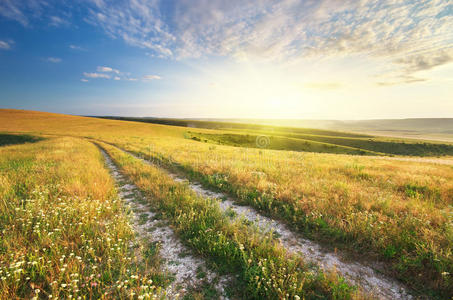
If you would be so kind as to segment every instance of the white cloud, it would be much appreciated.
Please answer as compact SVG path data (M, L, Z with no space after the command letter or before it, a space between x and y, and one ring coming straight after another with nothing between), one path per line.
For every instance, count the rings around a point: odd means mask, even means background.
M98 66L97 69L98 72L112 72L118 74L120 74L120 71L116 69L114 69L110 67L102 66Z
M0 40L0 49L7 50L11 48L11 42L7 42L2 40Z
M426 0L422 1L408 0L266 0L180 0L170 2L163 0L126 0L122 1L100 0L84 0L82 10L87 14L85 21L104 30L110 37L123 40L128 44L146 49L150 57L179 59L209 56L226 56L241 60L257 59L278 62L291 62L302 60L334 59L355 56L364 56L400 72L399 76L411 76L420 71L432 69L452 62L450 54L453 48L453 9L449 0ZM26 26L34 19L51 20L51 24L62 25L67 19L64 11L52 2L36 0L1 0L0 5L0 16L17 21ZM110 67L113 71L102 70L97 72L120 72Z
M406 66L407 70L409 73L426 70L429 70L433 68L453 61L453 47L452 49L442 50L432 53L423 53L397 59L395 63L401 64Z
M40 19L48 10L50 4L46 1L38 0L2 0L0 3L0 16L4 17L4 18L16 21L20 23L24 26L29 26L31 19Z
M50 16L49 19L49 25L51 26L58 27L62 26L66 26L70 25L70 23L69 21L58 16Z
M5 18L14 20L20 23L25 26L28 25L28 19L22 12L20 8L20 4L17 2L13 0L5 0L0 2L0 15Z
M251 1L231 0L182 0L174 2L171 9L162 9L162 1L135 0L113 3L99 0L93 1L88 22L101 27L113 38L122 38L126 43L151 50L150 56L181 58L214 55L230 56L242 59L257 58L275 61L287 61L310 58L315 59L363 55L380 60L384 63L393 63L394 68L406 72L407 66L398 60L403 57L435 57L447 49L453 49L453 37L450 32L453 27L453 14L448 2L443 0L421 1L329 0L255 0ZM432 67L448 63L450 59L439 59Z
M104 66L99 66L96 68L97 72L84 72L83 75L88 78L96 78L111 79L117 81L123 80L128 81L137 81L138 79L130 76L132 75L128 72L124 73L116 69L110 67ZM143 80L149 80L160 79L160 77L156 75L149 75L143 77Z
M107 34L114 38L120 37L129 44L144 48L148 48L163 56L169 56L173 55L170 45L174 38L167 28L167 24L162 20L162 16L160 12L159 1L155 0L148 1L138 0L125 1L113 3L107 3L101 0L91 0L92 7L89 11L89 16L86 20L91 24L99 26L105 30Z
M86 49L80 46L74 45L70 44L72 45L69 45L69 48L73 50L86 51Z
M83 75L88 78L99 78L110 79L111 77L111 76L107 74L99 73L91 72L93 73L85 72L84 71Z
M83 78L79 80L83 82L86 82L90 81L84 78Z
M55 63L59 63L63 60L61 58L53 57L49 57L45 59L47 62Z
M158 80L162 79L162 77L158 75L145 75L144 77L143 75L143 80L147 81Z
M379 86L390 86L403 84L418 83L427 81L428 80L424 78L420 78L409 75L399 75L394 77L395 78L390 77L385 81L380 81L376 83Z

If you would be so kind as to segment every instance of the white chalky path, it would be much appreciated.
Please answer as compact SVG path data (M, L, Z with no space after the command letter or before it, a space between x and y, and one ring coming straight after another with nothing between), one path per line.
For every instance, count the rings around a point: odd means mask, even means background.
M150 207L139 202L145 198L134 184L126 184L126 178L120 173L110 157L103 149L99 149L105 158L106 163L119 187L120 191L119 195L130 207L134 214L133 227L138 236L145 242L156 242L160 244L159 251L163 259L164 257L164 266L165 270L173 274L175 279L166 290L167 297L174 299L182 295L191 287L195 287L199 286L204 282L212 283L217 282L215 287L221 296L221 299L226 299L225 288L229 280L227 276L220 277L213 272L207 269L205 263L202 259L192 255L190 250L181 243L175 233L164 220L156 218L156 214L152 212ZM199 270L206 274L204 278L198 278Z

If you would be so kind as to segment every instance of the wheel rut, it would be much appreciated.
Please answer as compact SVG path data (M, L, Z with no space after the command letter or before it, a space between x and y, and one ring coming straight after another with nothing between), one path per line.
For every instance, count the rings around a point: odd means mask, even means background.
M203 285L215 283L213 286L217 291L221 299L227 299L225 289L229 282L230 278L226 276L220 276L206 267L204 260L194 255L191 250L182 243L177 236L166 220L159 218L140 191L137 186L128 182L127 178L122 174L109 155L100 146L99 149L104 157L107 166L116 182L119 189L119 196L129 207L133 214L133 228L142 244L157 244L160 253L164 254L163 267L174 279L166 290L166 296L171 299L182 298L190 289L199 288ZM199 274L204 274L203 278L200 278Z
M301 255L306 262L313 263L317 265L326 271L334 270L345 278L351 283L360 287L363 291L380 299L414 299L409 289L397 280L385 275L378 271L376 267L371 265L366 265L360 262L350 261L338 252L329 251L319 244L310 240L304 238L299 234L290 229L283 223L265 216L261 214L253 208L249 206L238 205L233 198L226 194L206 188L198 182L194 182L161 166L157 166L152 162L119 147L112 145L118 149L146 163L162 169L173 178L176 182L185 183L200 196L218 199L219 207L225 212L230 209L235 212L234 218L244 218L250 222L265 234L272 231L276 239L291 253Z

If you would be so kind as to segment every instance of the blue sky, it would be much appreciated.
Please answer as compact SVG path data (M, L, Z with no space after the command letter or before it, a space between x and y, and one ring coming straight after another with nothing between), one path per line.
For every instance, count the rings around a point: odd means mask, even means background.
M179 117L353 119L421 117L453 117L453 2L449 0L414 1L376 0L279 0L228 1L214 0L83 0L75 1L1 0L0 5L0 107L38 110L74 114Z

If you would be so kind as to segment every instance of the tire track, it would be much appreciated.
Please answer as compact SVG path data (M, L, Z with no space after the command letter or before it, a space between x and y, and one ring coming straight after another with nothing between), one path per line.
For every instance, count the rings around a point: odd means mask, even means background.
M247 220L251 222L264 233L273 232L275 237L290 253L299 254L303 257L306 262L311 262L317 264L325 271L334 270L351 282L351 283L360 287L363 291L380 299L412 299L414 298L406 287L398 281L381 273L371 266L356 262L347 261L341 254L327 250L319 244L304 238L299 234L293 231L281 222L264 216L251 207L247 206L237 205L233 198L224 193L214 191L206 188L197 182L190 182L188 179L165 168L164 171L168 173L175 181L186 184L194 191L201 196L218 199L220 208L224 211L231 210L235 212L235 218L243 217ZM155 167L163 168L132 153L116 146L112 145L118 149L142 161Z
M219 276L207 268L205 263L201 258L194 256L190 250L182 244L175 233L166 221L157 217L150 206L146 204L146 199L135 184L126 183L127 179L122 175L110 156L98 145L107 165L120 190L119 194L120 198L128 204L134 215L133 220L133 224L134 230L142 241L146 243L157 243L159 248L160 253L166 254L163 263L165 270L174 276L174 280L166 290L166 294L168 298L173 299L179 298L192 288L200 287L204 284L209 284L216 282L214 287L221 296L221 299L227 299L225 289L230 279L226 276ZM198 274L205 274L204 278L199 278Z

